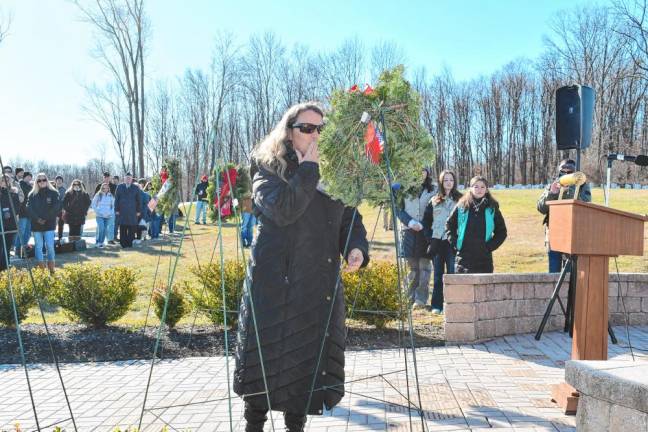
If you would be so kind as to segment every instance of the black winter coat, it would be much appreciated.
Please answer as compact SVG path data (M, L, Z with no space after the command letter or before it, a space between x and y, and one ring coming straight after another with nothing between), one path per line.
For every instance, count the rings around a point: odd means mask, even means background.
M65 213L64 219L67 224L72 225L84 225L87 213L91 203L91 201L88 193L83 191L67 191L63 200L63 209Z
M486 232L485 205L478 212L470 206L462 247L457 251L456 260L456 273L493 273L494 267L492 253L502 245L507 236L507 230L504 219L498 206L494 206L494 229L492 237L487 243L485 239ZM457 249L458 231L458 215L459 207L455 207L449 217L446 224L448 239L453 248Z
M2 226L0 226L0 236L3 230L5 232L15 231L17 227L15 213L19 208L21 204L17 192L11 192L6 188L0 188L0 216L2 219Z
M117 217L117 223L124 225L134 226L139 224L139 220L137 213L141 213L142 206L141 197L141 189L136 184L132 183L128 188L125 183L120 183L116 189L115 204L115 210Z
M19 183L20 187L22 190L25 198L21 204L18 210L18 213L19 217L28 217L27 208L27 200L28 196L32 189L32 187L27 181L23 180L22 179Z
M56 227L56 220L58 213L61 209L61 205L58 192L47 188L41 188L38 193L30 193L27 199L27 209L31 222L33 232L40 232L53 231ZM38 223L39 218L45 221L43 223Z
M209 185L210 184L206 181L202 181L196 186L195 191L195 195L199 201L207 202L207 189Z
M329 409L337 404L344 394L345 309L343 289L340 285L333 299L342 253L350 230L349 251L357 247L364 253L363 267L368 263L368 242L360 213L352 223L353 209L317 190L319 178L319 165L312 162L297 163L296 154L292 151L287 155L289 163L285 173L288 183L261 167L253 179L253 197L256 211L259 216L258 236L253 248L251 262L251 290L244 292L241 304L233 390L254 406L267 409L265 389L251 306L253 306L268 387L271 409L300 414L305 412L314 375L316 379L308 414L321 414L324 405ZM324 345L319 368L315 371L322 341ZM328 332L325 327L332 306L332 314Z

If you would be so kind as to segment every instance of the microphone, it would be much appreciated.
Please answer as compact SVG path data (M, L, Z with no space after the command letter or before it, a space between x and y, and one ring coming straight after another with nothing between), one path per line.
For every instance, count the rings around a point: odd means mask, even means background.
M617 160L622 161L635 162L636 165L643 166L648 166L648 155L641 155L635 156L620 154L608 154L607 157L608 161L612 161Z
M648 166L648 155L637 155L635 159L635 164L639 166Z

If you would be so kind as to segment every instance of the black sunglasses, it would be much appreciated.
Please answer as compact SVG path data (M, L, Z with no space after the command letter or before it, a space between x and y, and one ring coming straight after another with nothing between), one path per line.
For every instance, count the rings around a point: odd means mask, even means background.
M38 183L47 182L47 180L45 179L38 179L37 181Z
M324 124L319 124L317 125L309 123L297 123L290 127L293 129L298 128L300 132L306 134L310 134L317 130L317 132L321 134L322 131L324 127Z

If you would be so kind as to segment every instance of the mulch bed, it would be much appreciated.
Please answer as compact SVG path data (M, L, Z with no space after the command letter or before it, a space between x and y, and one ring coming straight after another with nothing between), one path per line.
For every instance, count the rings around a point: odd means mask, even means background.
M60 362L78 362L111 361L133 359L151 359L157 335L157 327L136 330L119 326L111 326L97 330L91 330L82 325L72 324L49 325L53 348ZM213 326L195 326L192 335L190 326L180 326L175 330L170 331L164 330L158 351L158 358L174 358L224 355L224 329ZM347 350L357 350L399 348L403 343L409 346L409 332L406 326L403 333L399 333L396 324L382 330L354 321L348 335ZM52 358L47 336L43 325L29 324L20 327L27 363L52 363ZM442 325L420 322L424 320L416 320L414 325L415 343L417 347L443 345L445 340ZM21 362L15 329L0 327L0 364L17 364ZM235 343L236 332L229 331L230 355Z

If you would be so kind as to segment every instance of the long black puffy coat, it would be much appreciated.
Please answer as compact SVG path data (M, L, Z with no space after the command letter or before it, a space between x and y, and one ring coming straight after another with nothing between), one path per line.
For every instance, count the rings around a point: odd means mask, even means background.
M88 193L84 191L78 191L68 190L64 196L63 203L63 209L65 212L65 221L70 225L84 225L86 220L86 215L91 204L91 200Z
M250 292L244 292L241 304L234 376L234 390L252 405L261 408L268 408L254 322L255 317L268 387L271 409L298 414L305 413L313 378L316 372L316 381L308 414L321 414L324 405L329 409L337 404L344 395L344 377L345 309L343 291L341 285L333 298L340 262L350 226L351 233L348 251L358 247L364 254L364 267L368 262L368 246L365 229L359 212L352 225L353 209L348 207L317 190L319 178L319 165L312 162L299 163L293 150L287 154L289 164L285 172L286 182L262 167L253 178L253 200L259 219L258 236L252 251ZM319 369L315 372L321 341L325 341ZM325 328L331 306L333 309L328 333ZM254 318L251 309L254 305Z

